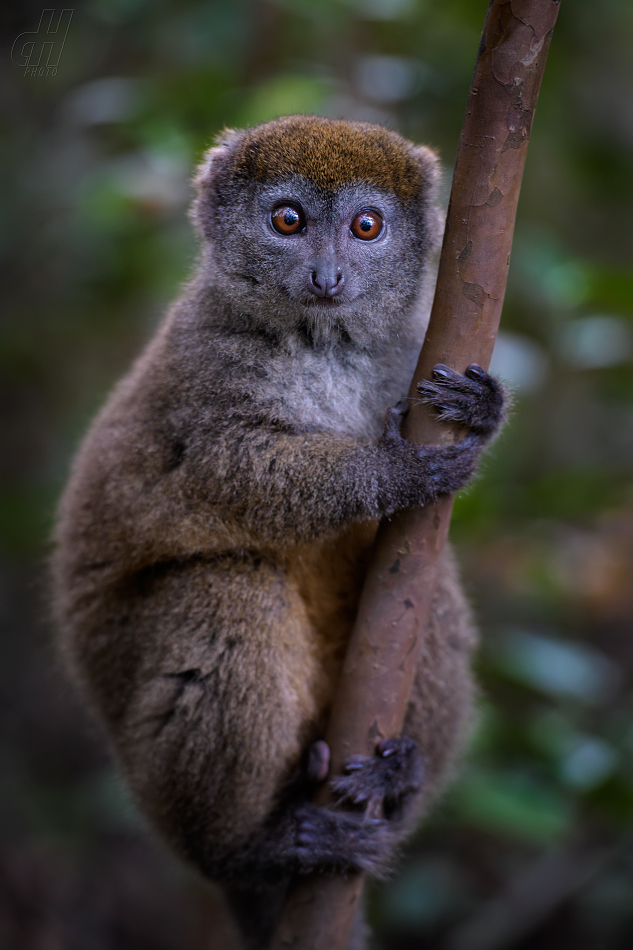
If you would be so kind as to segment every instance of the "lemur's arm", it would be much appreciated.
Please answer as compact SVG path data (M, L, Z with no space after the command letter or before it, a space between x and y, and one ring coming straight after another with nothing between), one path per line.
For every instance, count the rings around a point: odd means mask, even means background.
M478 367L469 368L465 377L440 365L434 372L432 381L419 384L422 398L437 409L440 420L459 422L470 430L463 440L446 446L413 446L400 437L401 408L389 410L383 436L376 444L365 444L323 433L292 434L264 428L232 431L225 444L220 440L213 445L214 458L210 463L223 473L221 479L214 479L213 492L218 492L222 510L230 513L256 535L307 538L338 528L351 521L378 518L404 508L432 503L440 494L456 492L473 476L482 447L502 422L505 393L501 384ZM202 473L209 467L209 460L194 455L187 464Z

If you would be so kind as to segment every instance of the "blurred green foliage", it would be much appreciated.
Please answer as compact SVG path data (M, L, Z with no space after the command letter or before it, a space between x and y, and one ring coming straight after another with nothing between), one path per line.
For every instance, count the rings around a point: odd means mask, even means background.
M5 7L3 18L1 166L4 194L0 249L6 274L0 332L0 386L4 449L0 463L0 580L4 598L0 700L6 725L0 745L4 815L0 823L6 858L0 865L0 943L9 947L203 947L214 912L163 856L150 851L93 735L84 729L43 645L42 568L54 506L73 448L109 388L147 338L194 262L197 249L186 218L191 170L218 131L300 111L377 121L438 148L451 169L486 0L233 0L157 0L87 0L76 6L56 76L28 76L9 56L17 34L36 29L42 9L30 2ZM468 761L448 797L412 843L399 876L376 891L371 909L380 947L488 950L505 947L626 948L633 942L633 646L633 373L633 110L633 2L576 0L563 4L544 81L525 176L505 310L494 366L517 386L513 423L488 457L483 477L457 500L452 531L484 636L478 663L482 709ZM547 868L558 868L550 887Z

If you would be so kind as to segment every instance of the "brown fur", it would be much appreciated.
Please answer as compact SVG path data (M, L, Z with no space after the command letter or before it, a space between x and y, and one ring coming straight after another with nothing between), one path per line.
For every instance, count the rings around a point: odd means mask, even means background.
M238 180L265 182L275 181L287 176L302 175L322 189L335 189L345 184L363 181L391 191L403 200L409 200L418 194L422 183L427 181L435 160L429 152L428 168L422 168L414 156L415 146L395 133L364 123L352 123L312 116L295 115L281 118L250 130L242 139L234 155L231 173ZM218 139L220 145L231 141L231 130Z
M426 323L424 274L435 237L433 194L437 177L435 156L378 127L293 116L229 138L204 163L196 213L206 235L200 269L128 376L117 387L85 438L60 507L54 570L57 612L68 662L106 726L119 762L139 805L173 848L212 877L247 883L253 869L296 866L291 824L284 858L275 824L306 745L323 734L379 517L459 487L472 473L478 451L469 445L420 451L400 441L394 421L383 436L385 410L405 394ZM421 751L426 776L420 808L435 799L470 728L472 688L469 660L476 637L450 554L442 563L406 726ZM289 267L283 254L310 252L309 240L286 244L259 224L260 177L290 176L291 199L319 208L356 200L353 183L391 218L389 244L357 248L343 232L356 282L336 309L307 307L276 287Z

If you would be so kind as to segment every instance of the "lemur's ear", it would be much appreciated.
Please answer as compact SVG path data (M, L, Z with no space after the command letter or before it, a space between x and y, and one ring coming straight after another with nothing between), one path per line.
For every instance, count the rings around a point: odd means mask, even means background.
M193 183L196 193L190 211L190 216L196 228L202 236L210 238L212 231L212 223L208 198L211 189L221 170L234 152L236 145L242 140L244 133L231 129L225 129L217 137L216 144L207 150L193 177Z
M429 193L429 197L432 201L436 196L441 179L442 171L439 157L436 151L426 146L415 146L413 149L413 154L419 165L422 176L428 183Z
M194 186L198 192L210 185L219 166L233 152L235 147L243 137L244 133L236 130L226 128L216 137L216 143L204 154L202 162L198 166L193 179Z
M423 193L426 207L425 219L426 235L429 251L433 254L438 252L442 242L445 223L445 214L437 203L442 177L442 168L438 153L433 149L426 146L415 146L412 151L414 157L419 164L421 179L425 184Z

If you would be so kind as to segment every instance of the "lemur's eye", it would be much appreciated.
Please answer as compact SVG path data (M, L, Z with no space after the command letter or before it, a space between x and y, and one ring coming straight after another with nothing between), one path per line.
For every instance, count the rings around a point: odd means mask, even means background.
M377 212L371 211L362 211L353 219L350 229L355 238L365 241L372 241L382 233L384 224L382 218Z
M274 229L279 233L283 235L293 235L302 231L305 226L305 222L304 217L301 211L295 207L290 205L281 205L274 209L271 216L271 222Z

